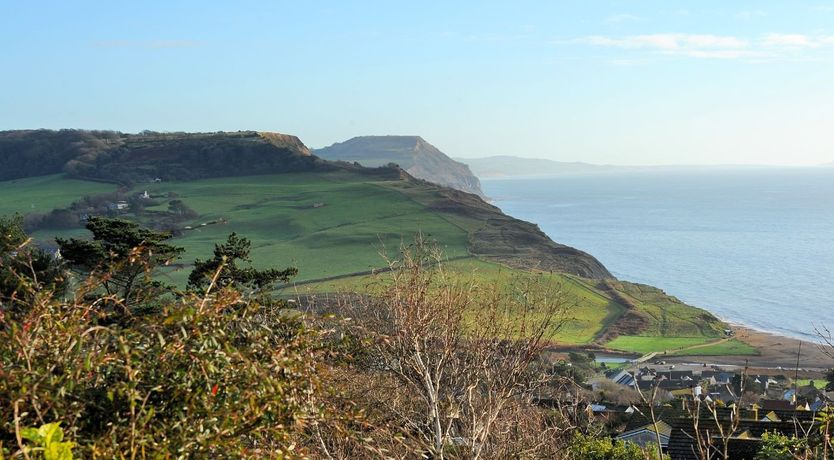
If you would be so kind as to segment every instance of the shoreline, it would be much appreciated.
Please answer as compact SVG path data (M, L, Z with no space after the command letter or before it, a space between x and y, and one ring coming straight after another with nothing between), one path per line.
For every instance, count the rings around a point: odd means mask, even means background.
M757 373L768 374L794 374L797 368L801 377L821 378L824 372L834 367L834 349L827 350L831 355L826 354L819 342L806 341L795 338L758 330L742 325L732 324L733 338L749 344L758 351L759 355L703 355L669 356L658 354L654 359L661 359L667 363L682 364L690 364L694 363L737 367L742 368L746 366ZM591 352L626 358L638 358L641 354L608 348L598 345L575 345L554 343L548 348L548 352L557 355L565 354L569 352ZM800 341L802 344L797 367L797 354L800 350Z
M797 367L797 354L799 353L798 368L813 371L821 371L834 367L834 357L827 355L822 349L819 343L757 330L743 325L731 324L733 337L752 346L758 350L760 354L753 356L736 355L720 356L703 356L669 357L664 359L670 362L690 362L697 359L715 364L742 366L746 365L757 368L793 370ZM828 351L834 355L834 350Z
M627 179L601 189L593 200L583 198L588 190L597 190L598 181L573 180L551 188L563 192L556 204L574 203L577 210L569 213L540 206L540 192L552 184L546 180L540 185L523 185L529 182L536 184L531 177L489 177L481 177L485 193L496 198L492 202L509 215L517 215L536 224L555 241L580 249L596 257L618 278L654 286L690 305L707 311L735 330L763 345L792 349L794 355L800 341L808 346L807 351L813 355L807 362L823 363L822 357L811 350L820 339L815 336L814 326L822 323L834 329L824 291L819 291L819 282L809 287L809 276L800 276L788 269L770 270L762 279L735 285L740 268L750 269L738 260L739 270L709 270L714 276L690 286L684 282L690 277L697 277L720 258L706 258L686 261L685 269L669 271L672 275L650 270L640 270L633 261L638 257L648 264L654 257L667 259L671 256L662 244L678 247L674 240L664 239L667 231L699 229L718 229L727 234L727 239L716 240L710 235L692 241L710 248L717 244L737 244L741 238L739 232L759 230L754 226L746 224L730 228L721 227L725 213L709 214L711 219L693 227L690 214L683 212L668 224L649 215L645 218L657 225L646 230L646 239L658 233L661 249L651 249L639 241L626 244L617 238L632 241L628 234L645 223L638 213L670 205L668 200L653 200L643 188L629 188ZM595 221L593 211L600 213L623 208L608 198L621 198L625 195L645 198L647 205L629 207L622 221ZM786 249L794 261L811 254L825 254L831 249L829 236L821 237L814 231L808 234L809 244L826 244L822 248L803 246L796 252L786 242L778 248ZM774 212L748 214L758 222L776 225L783 224L775 212L785 207L790 209L791 202L777 202L766 209ZM761 194L750 195L756 190L770 190L771 182L751 176L750 185L740 197L759 204ZM721 193L724 189L716 188L716 192L694 202L699 204L730 200L736 195ZM581 225L565 225L558 223L569 218L573 222L582 222L599 227L596 238L586 237ZM763 289L779 282L791 284L799 280L795 293L782 289L775 293L755 287L758 283ZM681 185L679 192L697 190L702 181L694 174L692 179ZM764 252L753 244L742 247L737 254L742 256ZM762 349L763 355L776 357L783 365L787 360L788 350L777 355ZM806 176L786 173L784 183L793 187L795 180ZM802 169L815 171L813 177L827 178L831 171L813 168ZM588 242L600 239L600 235L611 235L611 243L593 245ZM684 260L691 250L677 250L671 254ZM660 181L645 190L668 186L668 181ZM781 233L774 231L775 242L783 241ZM728 213L743 207L734 205L727 208ZM591 210L581 210L585 204L592 206ZM717 290L718 294L710 294L709 290ZM669 268L678 265L669 262ZM812 187L808 193L818 191Z

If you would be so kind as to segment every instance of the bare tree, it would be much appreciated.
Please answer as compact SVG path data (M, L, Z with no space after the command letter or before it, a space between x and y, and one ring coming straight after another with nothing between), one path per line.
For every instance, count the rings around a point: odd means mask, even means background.
M821 343L819 344L820 350L830 358L834 359L834 335L832 335L832 331L825 325L820 325L815 327L815 331L817 335L821 340Z
M538 389L546 383L547 377L536 364L543 350L564 322L566 306L558 286L549 283L546 275L530 274L484 286L475 277L446 270L440 249L418 237L413 245L402 250L400 259L389 261L390 270L384 274L370 296L347 297L340 306L341 312L352 316L354 326L351 331L367 343L366 370L378 373L391 387L386 391L391 399L386 409L433 458L447 458L453 450L455 455L475 459L496 454L498 447L505 449L507 437L511 432L501 420L516 417L529 406ZM408 404L402 402L402 394L413 395Z
M659 383L657 382L653 385L651 393L647 396L639 387L639 382L635 379L635 388L644 407L646 407L649 413L649 418L652 423L655 436L655 447L657 450L657 458L663 459L663 453L662 442L660 432L659 420L656 414L655 407L657 405L658 397Z
M694 430L694 440L698 450L697 454L703 460L710 460L716 458L729 460L729 443L738 433L741 421L741 397L744 393L745 381L748 374L748 368L746 364L740 377L739 391L737 395L731 384L725 387L736 402L725 415L729 415L729 420L725 419L715 401L703 400L693 394L693 405L689 408ZM710 427L702 429L701 422L708 420L712 422ZM702 418L702 407L706 410L709 418ZM717 440L721 444L716 444ZM714 429L711 433L710 428Z
M823 458L827 459L829 455L829 451L834 451L834 443L831 436L832 424L834 421L834 410L830 407L826 407L820 414L816 421L821 424L820 429L823 442ZM819 345L821 351L830 358L834 359L834 336L829 328L824 325L815 326L815 331L822 341ZM834 372L834 370L829 370L829 372ZM827 385L831 385L830 381Z

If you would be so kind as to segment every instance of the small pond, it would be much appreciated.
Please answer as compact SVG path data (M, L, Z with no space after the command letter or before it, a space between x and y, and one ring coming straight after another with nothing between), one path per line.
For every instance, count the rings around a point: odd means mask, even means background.
M616 355L596 354L595 357L595 361L599 363L626 363L631 362L634 358L625 357L620 355Z

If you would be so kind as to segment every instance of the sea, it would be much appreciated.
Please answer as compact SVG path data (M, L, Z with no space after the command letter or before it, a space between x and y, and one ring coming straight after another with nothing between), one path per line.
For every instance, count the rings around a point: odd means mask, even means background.
M769 168L650 170L545 177L519 177L481 180L485 194L508 215L538 224L553 240L586 251L601 261L616 277L661 288L689 304L704 308L726 321L763 331L809 340L819 339L815 331L825 326L834 331L834 168L773 169Z

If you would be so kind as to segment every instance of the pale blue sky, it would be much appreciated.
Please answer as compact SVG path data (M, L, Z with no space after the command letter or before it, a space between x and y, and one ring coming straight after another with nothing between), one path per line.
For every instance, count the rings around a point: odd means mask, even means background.
M834 161L834 1L558 1L469 2L177 1L57 1L3 0L0 9L0 128L103 128L134 132L142 129L195 131L253 129L297 134L310 147L320 147L361 134L419 134L452 156L471 157L503 154L600 163L637 164L728 163L812 164Z

